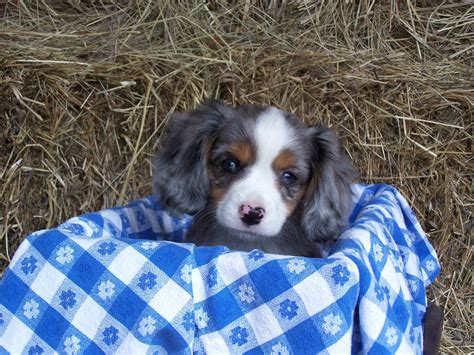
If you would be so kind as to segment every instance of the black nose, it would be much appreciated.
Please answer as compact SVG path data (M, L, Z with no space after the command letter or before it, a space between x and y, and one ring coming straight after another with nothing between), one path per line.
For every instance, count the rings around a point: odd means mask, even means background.
M250 225L254 225L259 224L262 219L263 219L265 212L264 208L258 207L254 207L256 208L251 208L248 212L248 213L242 215L241 220L246 224L250 226Z

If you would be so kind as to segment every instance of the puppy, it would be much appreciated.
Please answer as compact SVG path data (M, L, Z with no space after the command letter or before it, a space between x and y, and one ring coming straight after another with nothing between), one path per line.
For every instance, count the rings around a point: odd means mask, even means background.
M198 245L223 245L233 249L244 251L259 249L270 253L314 257L321 256L319 245L327 245L334 241L346 226L351 206L351 185L353 170L338 141L329 129L318 125L309 127L293 115L272 107L244 105L233 108L215 101L205 103L193 111L175 114L162 141L162 146L153 162L153 188L164 209L172 215L194 214L193 222L185 237L186 241Z

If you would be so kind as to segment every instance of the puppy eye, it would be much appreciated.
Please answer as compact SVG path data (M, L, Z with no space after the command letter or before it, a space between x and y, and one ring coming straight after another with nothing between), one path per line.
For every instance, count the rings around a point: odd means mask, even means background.
M223 170L230 173L234 173L238 172L240 166L239 161L233 158L227 158L222 162L221 166Z
M282 173L281 178L282 185L289 186L295 183L297 179L296 175L293 174L293 173L286 171Z

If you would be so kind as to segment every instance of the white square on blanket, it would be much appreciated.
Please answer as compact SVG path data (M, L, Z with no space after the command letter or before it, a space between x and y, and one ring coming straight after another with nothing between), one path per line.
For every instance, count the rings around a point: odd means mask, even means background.
M194 298L194 303L198 303L205 300L208 296L207 292L206 291L206 287L204 281L203 276L199 268L195 268L192 272L192 287Z
M230 352L225 341L219 332L206 333L208 334L201 335L201 341L204 348L205 353L224 354L229 354Z
M191 295L183 289L171 279L165 286L161 288L155 296L150 300L149 305L151 307L168 321L171 322L191 298Z
M90 339L94 339L97 332L103 320L106 316L107 312L91 298L87 297L81 306L76 313L71 323L74 326L86 336Z
M229 285L240 278L249 274L241 254L237 252L231 252L219 256L217 263L217 269L218 267L220 277L222 278L226 285Z
M9 354L20 354L24 352L27 345L33 335L32 330L16 317L13 317L11 321L3 334L0 338L0 346L4 348Z
M147 258L131 246L128 246L117 255L114 259L109 265L107 269L126 285L129 285L130 283L140 270L147 261Z
M31 285L31 290L44 300L46 303L50 304L55 295L57 291L61 286L66 278L64 274L63 274L51 265L50 263L46 262L40 270L36 278Z
M309 317L310 317L330 306L335 300L331 289L324 277L323 277L317 272L315 272L293 287L294 289L302 300L304 304Z
M145 354L149 350L150 346L140 341L130 332L129 332L118 348L115 352L115 354Z
M384 267L381 272L380 277L381 280L385 280L390 287L396 295L400 292L400 283L405 283L406 281L403 275L395 270L394 264L395 260L392 255L388 258ZM392 304L395 298L391 299Z
M262 304L262 305L254 309L246 314L245 316L251 326L253 330L258 343L263 344L272 339L281 335L283 332L278 321L275 317L273 313L267 305L268 304Z
M359 320L361 327L369 338L374 341L378 338L384 326L387 316L386 312L382 311L379 306L375 304L367 298L365 297L360 300L359 309L360 310L359 314L360 320ZM367 338L366 340L367 344L368 342Z

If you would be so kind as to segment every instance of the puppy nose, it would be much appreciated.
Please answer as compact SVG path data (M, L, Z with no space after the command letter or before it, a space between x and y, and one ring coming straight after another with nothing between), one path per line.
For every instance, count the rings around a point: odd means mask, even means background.
M258 206L254 206L251 204L242 204L239 209L239 213L243 222L248 225L254 225L259 224L261 220L262 220L265 214L265 212L264 208Z

